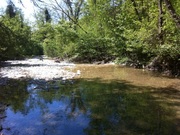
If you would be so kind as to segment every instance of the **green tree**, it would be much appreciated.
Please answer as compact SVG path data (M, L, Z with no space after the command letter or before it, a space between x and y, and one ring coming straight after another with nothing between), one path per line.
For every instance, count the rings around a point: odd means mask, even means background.
M179 0L151 0L151 2L148 0L89 0L78 0L73 1L67 0L62 1L54 0L49 3L38 0L32 0L36 6L42 7L47 7L55 12L59 15L59 23L53 21L53 16L51 16L53 24L45 24L49 18L49 12L47 9L45 14L41 14L42 18L41 21L37 21L37 30L35 30L33 36L36 42L44 47L45 53L50 56L71 57L75 56L79 59L85 60L90 62L95 61L118 58L124 62L124 60L130 61L134 63L145 64L149 64L161 70L173 70L173 72L180 72L177 67L179 66L180 49L179 48L179 26L180 4ZM158 64L151 64L156 63Z
M9 59L22 58L26 56L33 55L33 54L38 47L35 44L31 39L32 34L31 31L31 27L27 24L29 23L24 21L22 11L14 6L15 10L16 8L16 13L14 17L10 17L10 15L6 14L2 15L0 18L0 27L2 28L0 31L1 34L0 39L1 43L0 44L1 60L5 59ZM9 10L7 6L6 12L8 10ZM36 53L38 53L37 50Z
M11 18L15 17L16 13L15 11L15 7L14 3L10 0L8 2L8 4L6 10L6 15L10 17Z

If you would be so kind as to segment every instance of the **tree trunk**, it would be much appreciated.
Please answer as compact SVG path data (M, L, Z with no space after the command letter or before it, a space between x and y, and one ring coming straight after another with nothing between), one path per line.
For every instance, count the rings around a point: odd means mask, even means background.
M163 23L163 13L162 4L163 0L159 0L158 3L159 12L159 16L158 29L158 33L159 37L160 45L163 44L163 35L162 31Z
M135 0L131 0L135 10L136 14L138 17L139 21L141 21L141 18L139 13L137 7Z
M178 28L180 29L180 17L176 14L175 10L172 5L170 1L171 0L164 0L164 1L169 12L171 16L175 22Z

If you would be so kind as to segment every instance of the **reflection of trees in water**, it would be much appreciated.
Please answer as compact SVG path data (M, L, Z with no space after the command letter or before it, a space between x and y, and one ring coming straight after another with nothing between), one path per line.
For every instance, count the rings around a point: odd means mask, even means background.
M85 106L84 103L81 91L79 90L81 89L74 89L74 92L73 90L70 96L70 102L66 109L67 112L69 109L70 113L69 111L70 118L71 116L73 117L77 115L81 112L82 113L86 113L86 111L87 111Z
M6 104L0 103L0 134L2 130L9 130L11 129L7 127L3 127L2 124L4 120L7 116L6 115L6 110L8 105Z
M5 86L1 86L0 97L1 101L4 101L2 102L11 106L11 108L15 111L13 112L22 111L24 110L24 103L27 99L28 97L28 93L26 89L27 83L26 81L10 80L8 84Z
M4 104L0 103L0 134L3 129L2 124L3 120L6 116L6 115L5 111L6 107Z
M0 133L3 130L10 130L10 128L8 127L3 127L2 124L3 122L6 118L6 110L9 105L14 111L15 112L24 110L24 102L27 100L28 96L28 92L26 90L26 83L25 81L9 80L9 81L6 86L0 86L1 87L0 94L0 102L1 100L0 107Z
M91 112L89 126L85 131L88 134L100 134L98 135L104 134L108 134L112 135L116 134L117 131L118 133L119 125L119 121L121 120L121 116L119 114L118 106L121 106L123 110L124 107L121 103L121 95L123 94L117 93L113 94L113 89L111 92L111 86L99 83L100 84L96 84L96 82L92 89L90 84L89 89L87 95L91 95L92 96L88 96L87 99L91 109Z
M41 112L42 118L40 118L46 127L53 124L52 129L53 130L57 129L57 123L63 119L64 121L68 118L70 119L82 114L86 114L84 117L88 117L90 121L88 127L84 131L88 134L107 134L111 135L128 134L145 134L143 133L152 134L169 134L173 133L172 131L176 132L174 126L169 118L172 118L172 114L169 110L164 107L165 103L157 102L150 92L152 88L143 87L131 85L125 82L120 82L114 81L106 83L96 79L90 81L86 80L80 80L80 82L76 84L70 85L62 85L60 89L38 90L34 90L29 93L26 90L27 84L25 83L19 82L16 88L12 85L7 86L7 88L3 88L3 97L1 93L0 98L6 103L10 104L12 109L16 112L19 111L26 116L30 111L38 108ZM57 101L55 107L59 103L66 106L52 111L48 105L53 106L54 101ZM87 114L87 112L91 112Z
M81 83L81 87L85 88L84 93L82 93L86 95L86 102L91 111L90 118L89 126L85 130L86 133L90 135L93 134L107 134L111 135L128 134L145 134L143 133L152 134L170 134L174 133L177 134L177 130L174 125L173 120L174 115L172 110L167 110L168 106L167 106L165 101L161 102L157 102L157 98L156 98L151 95L151 90L155 88L136 86L132 85L125 82L119 82L113 81L109 83L104 83L100 81L96 80L92 81L86 81ZM173 119L168 119L171 117Z
M66 108L71 110L71 114L75 114L74 113L79 111L83 113L86 112L86 109L84 105L81 92L78 89L74 90L71 94L70 90L71 92L73 88L69 87L65 85L62 86L61 89L37 89L35 88L34 90L33 88L29 91L27 91L27 86L29 85L27 81L16 80L12 80L8 85L4 86L3 90L1 92L0 98L6 103L10 104L11 107L14 112L18 112L18 111L25 115L26 115L32 110L38 108L40 108L42 113L47 111L46 110L48 109L47 105L48 103L51 104L55 101L62 101L60 100L64 97L62 96L65 95L68 97L70 97L69 100L70 103L69 104L68 103ZM42 84L41 83L42 87L43 88L43 82ZM41 81L42 83L42 80L38 81L40 82ZM50 80L49 83L50 84L51 84ZM44 84L47 85L45 82ZM38 88L40 87L38 86L37 86Z

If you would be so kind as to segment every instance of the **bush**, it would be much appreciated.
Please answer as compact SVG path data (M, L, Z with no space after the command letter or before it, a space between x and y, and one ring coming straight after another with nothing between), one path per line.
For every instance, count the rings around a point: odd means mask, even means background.
M114 49L111 46L111 40L107 38L103 38L91 36L89 35L83 35L79 40L78 45L76 50L76 54L82 59L88 62L90 62L106 60L110 59L112 56L111 49Z

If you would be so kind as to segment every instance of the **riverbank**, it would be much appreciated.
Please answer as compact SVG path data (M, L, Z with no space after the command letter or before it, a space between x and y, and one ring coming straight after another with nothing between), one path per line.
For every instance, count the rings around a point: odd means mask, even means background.
M5 84L6 81L4 80L11 79L35 79L33 80L43 79L48 81L49 80L58 79L65 80L74 78L75 76L79 74L80 73L74 72L72 71L75 66L75 64L67 62L68 61L63 61L59 63L58 63L51 59L45 58L40 59L39 57L34 57L34 58L22 60L13 60L5 61L2 66L0 70L1 81L0 83L1 85Z

